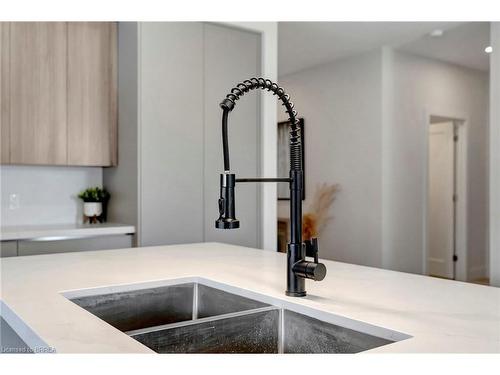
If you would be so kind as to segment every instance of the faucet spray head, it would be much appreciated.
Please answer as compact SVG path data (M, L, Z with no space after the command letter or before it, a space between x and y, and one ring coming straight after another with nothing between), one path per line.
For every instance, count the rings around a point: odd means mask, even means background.
M219 229L235 229L239 228L239 221L235 217L235 195L234 191L235 185L235 175L227 172L220 175L220 197L218 201L219 209L219 218L215 222L215 227Z

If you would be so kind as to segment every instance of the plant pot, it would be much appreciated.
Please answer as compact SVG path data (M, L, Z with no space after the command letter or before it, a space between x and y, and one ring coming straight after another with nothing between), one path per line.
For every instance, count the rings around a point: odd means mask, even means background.
M88 217L97 217L101 215L103 211L102 202L84 202L83 209L84 215Z

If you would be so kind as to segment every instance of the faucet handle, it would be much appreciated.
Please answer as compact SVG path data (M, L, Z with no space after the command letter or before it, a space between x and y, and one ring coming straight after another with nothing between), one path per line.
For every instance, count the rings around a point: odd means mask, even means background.
M326 275L326 269L325 264L319 263L318 254L318 242L317 238L311 238L310 240L306 240L302 243L305 248L307 258L308 257L313 257L315 261L311 262L304 259L298 262L293 265L293 270L296 275L304 278L311 279L318 281L323 280Z
M306 256L314 258L314 262L317 263L319 262L318 257L318 250L319 252L318 243L318 239L316 238L311 238L310 240L306 240L304 241L306 253Z

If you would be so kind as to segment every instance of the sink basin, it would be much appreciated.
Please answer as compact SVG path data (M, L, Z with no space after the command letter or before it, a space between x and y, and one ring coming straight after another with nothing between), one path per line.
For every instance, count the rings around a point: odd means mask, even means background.
M204 285L197 283L183 283L181 284L135 290L72 298L71 301L118 329L124 332L143 328L168 324L219 315L267 306L266 304Z
M326 321L294 310L299 305L277 301L269 304L270 297L250 298L197 282L184 282L177 284L86 295L65 295L73 302L158 353L356 353L392 343L410 337L400 333L376 327L382 334L378 335L359 331ZM360 326L368 324L359 322Z
M274 307L268 307L246 312L210 318L192 322L129 332L130 336L158 353L356 353L394 342L389 340L359 332L328 323L291 311Z
M211 318L207 318L180 324L143 330L127 332L130 336L158 353L278 353L279 310L272 307L241 313L230 314Z

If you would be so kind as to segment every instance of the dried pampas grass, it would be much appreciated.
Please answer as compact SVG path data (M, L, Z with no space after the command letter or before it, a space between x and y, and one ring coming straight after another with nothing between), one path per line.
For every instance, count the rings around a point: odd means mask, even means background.
M317 221L315 215L311 213L307 213L303 215L302 231L302 235L304 240L308 240L314 237L318 236L316 223Z
M327 223L331 220L331 216L329 216L329 212L332 205L340 188L338 184L329 184L323 183L317 187L315 193L307 211L303 216L303 238L307 239L318 236L325 227Z

